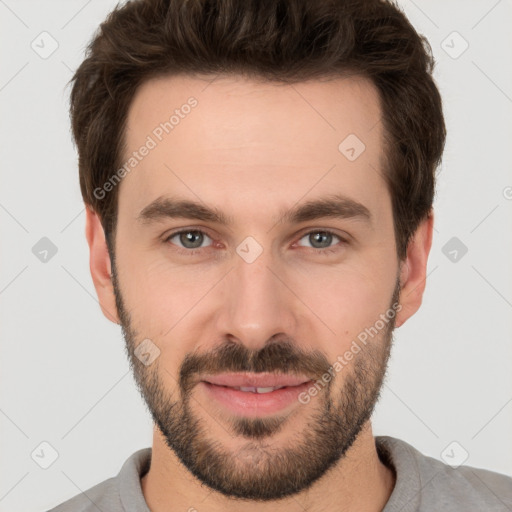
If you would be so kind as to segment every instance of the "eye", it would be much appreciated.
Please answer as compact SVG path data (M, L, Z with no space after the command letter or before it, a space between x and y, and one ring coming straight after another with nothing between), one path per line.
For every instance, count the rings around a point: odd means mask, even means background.
M178 252L188 255L196 254L196 250L202 249L210 246L213 241L204 231L197 229L182 229L182 230L172 233L164 239L164 243L171 243L177 247ZM319 229L304 234L299 240L298 245L305 246L300 241L306 240L306 247L310 247L316 253L331 253L335 252L340 248L332 245L335 240L343 244L347 244L348 242L335 233L328 230L317 230Z
M169 242L174 239L176 239L176 242L171 242L183 249L189 249L189 250L201 248L209 245L203 243L208 240L212 241L212 239L202 231L198 230L187 229L173 233L165 239L165 242Z
M311 231L305 234L300 240L306 239L310 245L305 245L314 249L320 249L316 252L332 252L336 249L332 249L331 246L334 238L341 242L347 242L339 236L332 232L328 230L314 230L316 231Z

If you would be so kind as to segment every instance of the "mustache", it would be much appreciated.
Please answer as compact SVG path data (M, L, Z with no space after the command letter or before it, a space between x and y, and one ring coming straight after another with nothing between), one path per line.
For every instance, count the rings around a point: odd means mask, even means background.
M282 340L267 344L259 350L251 350L242 344L229 341L208 353L201 354L195 353L189 354L185 357L180 369L179 380L180 388L187 394L199 380L199 376L206 374L212 375L222 373L235 372L297 374L310 376L312 380L316 380L326 373L331 367L325 355L316 349L308 353L289 340Z

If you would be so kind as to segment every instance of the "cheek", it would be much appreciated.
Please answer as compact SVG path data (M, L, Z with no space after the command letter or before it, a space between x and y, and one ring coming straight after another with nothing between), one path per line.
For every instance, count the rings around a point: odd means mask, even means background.
M175 326L179 326L181 321L211 286L209 277L199 270L185 270L181 267L170 264L168 260L160 256L135 250L127 250L124 254L118 256L120 281L125 305L131 315L133 325L141 338L145 337L159 339L171 337Z
M194 347L187 345L187 340L197 340L200 332L193 332L190 321L193 320L194 308L208 287L197 275L193 280L191 275L160 261L135 257L133 255L122 263L131 270L125 274L122 282L123 297L126 307L130 313L132 327L137 332L136 343L148 338L159 348L159 378L167 389L177 389L179 378L179 367L185 357Z
M391 266L383 266L382 261L373 265L366 265L362 268L343 266L336 268L310 269L309 273L301 273L300 277L295 280L295 287L297 294L309 307L334 333L332 339L336 345L338 350L346 346L364 330L374 325L379 318L381 314L385 314L389 307L395 283L395 269Z

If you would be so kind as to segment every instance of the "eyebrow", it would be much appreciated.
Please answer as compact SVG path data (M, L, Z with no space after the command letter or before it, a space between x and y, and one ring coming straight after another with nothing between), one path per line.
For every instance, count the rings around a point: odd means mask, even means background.
M334 194L323 198L308 201L296 206L289 210L281 210L275 222L295 224L327 217L330 218L360 220L372 225L372 215L368 208L362 204L350 198L340 194ZM233 224L233 218L226 215L217 208L209 207L201 203L190 200L161 196L143 208L137 217L137 221L143 224L149 224L171 218L183 218L228 225Z

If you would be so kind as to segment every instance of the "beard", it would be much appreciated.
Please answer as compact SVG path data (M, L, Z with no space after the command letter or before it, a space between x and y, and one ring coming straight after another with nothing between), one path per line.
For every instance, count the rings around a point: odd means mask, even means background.
M279 448L271 445L272 436L291 425L288 416L252 418L232 416L223 419L231 436L247 441L240 448L228 450L212 433L207 419L199 416L191 408L193 390L201 375L229 372L271 372L285 374L301 374L321 378L332 366L324 355L317 351L305 352L288 338L271 339L261 350L251 351L242 344L229 341L208 353L188 353L180 366L178 378L174 378L165 367L160 367L160 357L149 366L145 366L134 353L140 337L133 327L130 315L125 306L118 283L114 261L112 261L112 278L117 307L130 365L141 396L167 444L183 464L199 481L227 497L264 502L288 497L309 488L343 458L371 416L378 400L386 372L392 344L396 315L392 317L383 329L354 356L352 364L345 366L340 373L344 377L341 388L335 385L341 380L336 376L312 399L310 404L302 406L309 417L304 430L290 438L290 444ZM400 283L398 277L389 308L397 304L400 296ZM173 378L177 385L177 393L173 392L163 383ZM299 414L303 410L300 406L288 415Z

